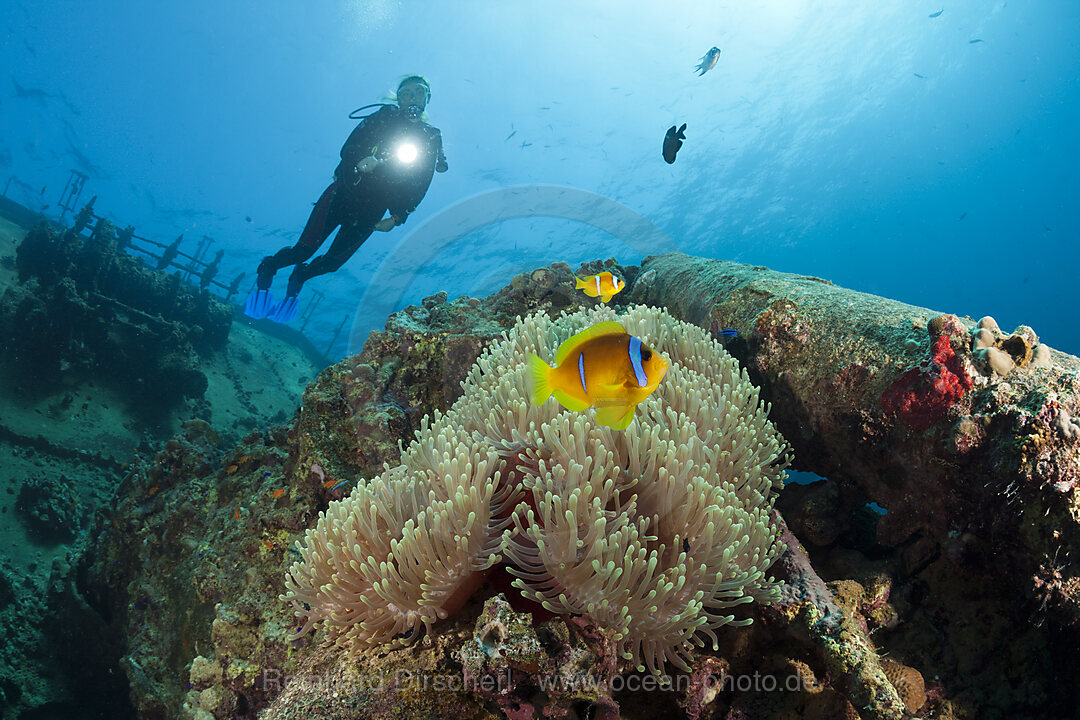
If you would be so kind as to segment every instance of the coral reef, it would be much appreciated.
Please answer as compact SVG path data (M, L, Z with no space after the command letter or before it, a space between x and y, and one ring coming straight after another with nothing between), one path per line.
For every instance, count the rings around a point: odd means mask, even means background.
M1080 452L1059 417L1080 415L1080 360L1037 344L1034 333L1018 329L1033 353L1050 359L1013 369L1007 376L988 376L977 368L970 331L976 322L840 288L823 280L719 261L668 255L647 258L629 299L664 305L680 318L717 330L730 327L740 331L728 349L744 363L773 406L772 417L794 448L797 470L814 472L838 484L841 518L872 501L888 511L875 527L876 551L894 558L893 571L906 579L901 597L934 598L940 609L924 632L964 647L988 647L988 638L1059 658L1075 652L1080 614ZM923 431L881 410L880 397L897 379L921 364L944 335L973 385ZM1071 693L1056 677L1034 678L1004 661L978 672L1028 677L1028 682L1057 692L1033 696L1031 707L1067 707ZM959 660L927 649L913 665L927 676L972 678L979 673ZM965 693L958 701L981 717L990 717L989 708L1008 708L997 692ZM1002 620L980 637L967 624L984 615L968 603L991 608ZM898 629L887 633L898 642L915 642ZM1014 641L1004 629L1013 624ZM898 613L918 611L897 606Z
M935 421L922 431L880 410L878 399L900 379L912 378L912 356L930 343L942 367L959 379L961 370L974 380L969 330L975 323L836 287L822 281L728 263L671 255L647 259L642 271L657 273L650 285L630 289L632 299L666 305L683 318L712 328L737 327L743 339L728 346L764 387L773 404L774 417L800 459L798 467L841 482L842 494L873 500L889 511L878 530L883 542L894 547L920 534L938 550L953 543L951 535L967 533L979 539L972 551L996 563L1005 580L1034 600L1037 588L1054 583L1043 568L1056 562L1065 577L1080 577L1080 496L1075 487L1080 468L1075 441L1053 427L1061 409L1080 415L1080 360L1051 351L1052 367L1020 367L1000 382L976 384L957 399L958 379L942 394L931 383L922 385ZM1080 595L1070 596L1066 582L1043 608L1067 624L1080 622ZM1011 501L1017 511L1001 513L1002 501Z
M994 374L1001 377L1008 375L1014 368L1033 367L1051 367L1052 363L1050 349L1044 344L1039 343L1038 338L1032 329L1027 326L1018 327L1011 335L1004 335L994 318L987 316L978 321L971 330L971 349L976 367L984 374Z
M325 371L310 385L291 427L251 434L227 454L217 449L211 429L204 423L193 423L154 456L133 464L118 493L115 513L96 531L97 543L80 570L80 590L109 622L117 641L126 648L120 666L131 687L131 699L141 718L245 716L262 710L311 654L297 655L287 640L293 631L288 611L276 598L282 590L281 571L290 544L328 502L348 492L348 483L377 472L383 462L397 456L399 442L412 433L410 405L396 394L408 384L399 375L409 362L425 358L424 374L441 375L444 362L459 362L451 353L469 352L444 341L452 336L443 327L415 327L414 333L384 342L375 334L362 358L354 356ZM459 306L434 298L431 316L448 319L461 312ZM473 331L469 345L478 353L485 339ZM401 349L413 346L428 348L421 356L411 356ZM476 328L487 327L492 335L503 329L474 319ZM201 656L193 679L187 666ZM393 320L407 325L404 313Z
M65 557L59 556L40 570L41 577L30 577L12 567L6 557L0 561L0 713L5 717L77 717L97 709L113 707L117 718L124 719L130 717L123 707L115 707L126 690L112 662L120 652L110 641L103 621L73 588L71 567Z
M921 674L915 669L897 662L888 658L883 658L881 662L886 677L899 694L908 713L913 714L917 713L927 700L924 680Z
M779 601L766 610L778 622L788 624L792 629L813 639L833 683L852 703L863 710L863 716L873 718L900 718L904 714L901 702L877 660L876 650L864 631L855 623L851 614L843 610L813 566L806 552L781 518L777 517L787 548L779 564L786 582Z
M600 720L618 720L620 707L610 694L617 674L615 645L597 628L582 618L567 618L535 628L531 614L516 612L501 594L487 601L475 625L474 642L464 644L459 651L463 685L481 697L490 700L511 720L557 715L573 708L588 708L588 716Z
M179 695L181 670L202 637L201 624L214 615L211 603L221 592L204 568L218 559L220 551L210 551L204 512L218 504L216 489L211 486L212 472L219 465L216 435L205 422L195 421L188 424L182 436L169 440L149 463L135 465L120 489L121 506L103 531L113 541L99 548L98 566L81 571L80 591L102 616L110 619L115 630L123 629L122 643L127 649L119 663L132 689L131 698L140 718L163 718L175 716L170 700Z
M673 368L657 392L639 407L639 423L624 434L593 423L591 414L569 413L552 402L535 408L527 400L524 358L537 351L550 358L559 342L593 323L614 317L608 312L577 313L554 323L542 314L519 320L504 341L485 352L467 378L463 395L448 412L423 423L398 466L355 488L351 496L331 505L298 548L303 558L292 565L285 582L302 623L300 634L324 624L331 639L355 652L374 645L408 643L456 610L495 564L507 558L522 594L555 614L584 614L613 636L625 658L658 674L667 661L688 670L689 648L715 638L715 629L736 619L723 611L754 599L766 602L776 597L776 586L763 574L782 550L766 514L786 461L784 442L774 433L753 387L715 340L659 311L638 307L618 319L629 331L669 358Z
M80 586L125 643L123 669L142 717L263 718L604 716L617 703L621 717L759 718L1042 717L1066 716L1076 706L1076 688L1066 675L1078 658L1068 624L1077 595L1075 557L1077 375L1080 361L1048 349L1050 367L1039 367L1031 338L1032 361L1002 377L982 372L973 353L972 322L833 287L827 282L728 263L665 255L616 272L634 284L612 304L648 301L711 330L734 327L741 333L727 345L773 404L770 417L795 448L796 469L819 472L827 484L784 490L777 505L790 524L789 541L775 571L787 584L779 602L747 605L751 627L716 627L716 647L692 648L671 687L633 690L619 684L654 677L648 673L612 674L621 661L613 634L584 617L558 616L517 602L504 573L494 569L462 608L402 649L349 655L344 647L290 639L298 626L277 597L283 590L281 568L300 559L289 547L320 510L400 457L396 442L413 440L427 413L450 410L476 357L518 313L591 307L595 302L559 288L573 273L557 265L522 275L508 288L479 303L435 297L390 318L387 331L373 334L363 354L331 367L313 384L290 428L250 436L231 452L220 453L194 436L131 469L92 565L80 572ZM881 410L880 397L896 378L920 366L943 334L974 384L922 432ZM913 711L920 697L915 672L923 678L924 704ZM866 508L870 500L889 510L885 516ZM558 671L567 683L550 695ZM153 607L167 596L172 608ZM458 683L436 690L431 682Z

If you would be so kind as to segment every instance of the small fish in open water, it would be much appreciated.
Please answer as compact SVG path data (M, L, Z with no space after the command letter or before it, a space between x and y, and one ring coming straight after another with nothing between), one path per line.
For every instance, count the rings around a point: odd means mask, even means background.
M718 61L721 51L719 48L714 46L701 58L701 62L693 69L699 70L699 77L715 67Z
M682 147L685 136L684 132L687 126L684 122L681 127L672 126L668 130L663 141L662 154L665 161L669 164L674 163L678 150Z

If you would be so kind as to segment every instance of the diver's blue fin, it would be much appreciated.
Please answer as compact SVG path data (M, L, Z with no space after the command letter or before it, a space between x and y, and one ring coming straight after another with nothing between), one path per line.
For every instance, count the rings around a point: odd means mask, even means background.
M281 323L287 323L296 317L298 310L298 300L297 296L286 296L268 313L267 318L273 321Z
M270 291L256 288L247 297L243 310L246 315L254 319L261 319L266 318L274 306L274 300Z

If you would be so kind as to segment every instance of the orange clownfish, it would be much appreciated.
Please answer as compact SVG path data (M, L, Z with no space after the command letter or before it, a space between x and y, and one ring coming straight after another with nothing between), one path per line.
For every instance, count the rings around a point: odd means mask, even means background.
M585 294L590 297L599 297L602 303L608 303L613 296L625 288L625 282L610 272L604 272L583 278L576 278L576 289L582 289Z
M663 356L643 344L641 340L628 334L619 322L608 321L598 323L566 340L558 349L554 369L536 355L530 355L527 367L530 397L533 405L540 405L551 395L568 410L581 411L590 406L597 407L595 418L598 423L619 430L626 428L632 420L637 405L654 391L668 370L668 362Z

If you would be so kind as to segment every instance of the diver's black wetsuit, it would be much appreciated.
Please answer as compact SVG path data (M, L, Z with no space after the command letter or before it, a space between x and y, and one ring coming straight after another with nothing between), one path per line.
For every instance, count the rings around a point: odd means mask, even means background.
M288 295L295 295L306 280L315 276L335 271L342 266L373 232L375 225L388 210L397 224L401 225L424 197L437 166L440 172L447 170L440 130L422 121L410 121L403 110L394 105L386 105L360 122L350 135L340 152L341 160L334 174L334 179L318 200L296 245L285 248L263 260L258 269L260 287L265 283L267 288L275 271L289 265L297 264L289 280ZM395 154L401 142L411 142L416 146L417 155L411 163L402 163ZM360 160L371 155L385 161L368 173L357 172L356 165ZM314 254L332 232L341 226L328 251L308 264L302 264Z

